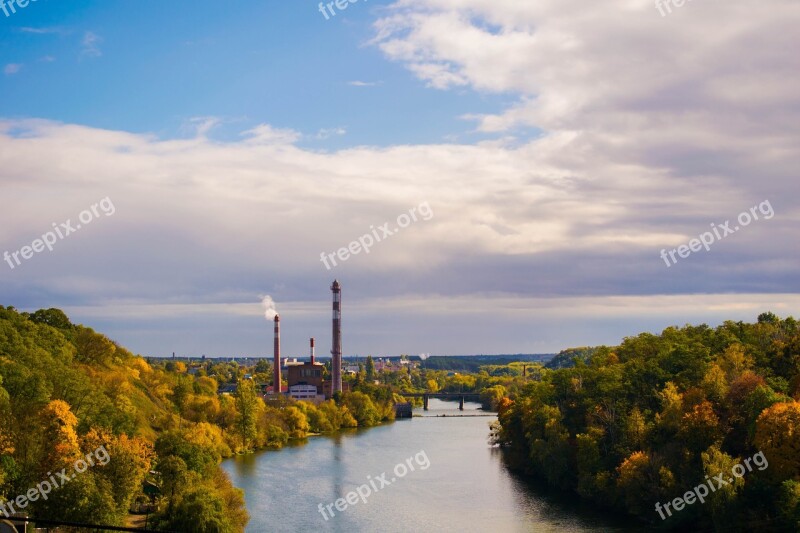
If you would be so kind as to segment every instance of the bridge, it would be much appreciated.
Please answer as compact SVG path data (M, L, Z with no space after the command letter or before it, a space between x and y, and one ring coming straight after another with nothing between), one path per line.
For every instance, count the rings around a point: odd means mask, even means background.
M401 393L402 396L408 398L423 398L423 404L424 410L428 411L428 406L429 398L448 399L450 400L459 399L459 409L463 411L464 407L465 398L473 399L480 402L480 397L479 393L451 393L439 392L435 393L427 392L425 393Z

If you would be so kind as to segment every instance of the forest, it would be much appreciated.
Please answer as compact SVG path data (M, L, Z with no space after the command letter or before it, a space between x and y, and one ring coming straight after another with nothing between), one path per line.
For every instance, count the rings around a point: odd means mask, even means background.
M0 513L20 511L32 516L114 525L140 525L132 513L149 512L148 528L213 532L242 532L249 519L242 491L234 487L219 465L223 458L260 449L279 449L290 441L349 428L374 426L394 419L394 405L408 392L478 392L485 409L499 412L491 431L491 442L503 448L509 467L540 479L559 491L573 492L590 501L667 529L707 527L722 531L752 529L799 530L800 523L800 327L794 319L763 313L756 323L726 322L715 329L705 325L666 328L661 334L642 333L617 345L563 350L547 367L532 361L486 360L469 374L427 367L424 360L396 371L376 371L372 356L354 374L346 377L352 391L316 405L287 399L268 401L260 386L270 381L271 366L265 358L250 368L213 358L188 368L185 362L139 357L92 328L74 324L58 308L26 313L0 306ZM703 501L679 507L674 503L698 486L760 456L764 463L710 492ZM671 502L673 513L661 514L656 506ZM233 384L233 393L219 393Z
M18 511L33 517L109 525L131 525L131 510L150 511L149 529L207 532L242 532L249 519L241 490L235 488L219 465L223 458L263 448L281 448L287 441L348 428L372 426L394 418L394 396L388 386L355 384L353 391L316 405L285 399L278 402L265 402L254 380L243 377L248 373L269 375L269 368L261 363L252 369L210 360L193 375L182 362L149 362L88 327L73 324L63 312L54 308L26 314L0 305L0 516ZM220 383L237 383L234 394L217 394ZM107 451L107 460L92 460L94 450Z
M598 505L631 514L664 529L739 531L753 530L800 531L800 328L796 320L764 312L755 324L729 321L715 328L704 325L666 328L660 335L645 333L624 339L620 346L577 350L570 367L543 370L517 393L498 400L498 421L492 429L491 440L505 449L508 465L563 491L574 492ZM713 488L703 502L696 500L687 506L690 491L704 484ZM766 458L757 468L736 467L758 457ZM656 509L666 502L677 502L669 515Z

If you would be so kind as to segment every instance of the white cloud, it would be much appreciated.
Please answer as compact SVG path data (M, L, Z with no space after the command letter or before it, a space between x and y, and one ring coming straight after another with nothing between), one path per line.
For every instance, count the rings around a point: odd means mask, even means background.
M288 145L294 143L302 137L300 133L291 129L284 129L274 128L267 124L262 124L254 128L243 133L242 135L246 136L248 144L281 145Z
M348 82L348 86L349 85L357 87L372 87L377 86L382 84L383 83L379 81L377 82L368 82L356 80Z
M100 36L90 31L85 32L81 42L82 46L81 56L98 57L102 56L102 52L99 47L103 40Z
M3 71L5 75L12 75L17 73L21 70L23 66L22 64L14 63L8 63L10 64L6 64Z
M135 300L135 305L247 305L268 280L285 283L286 290L269 291L283 302L304 302L340 272L390 307L400 293L431 314L442 305L446 311L503 310L527 323L556 315L563 324L577 312L589 323L604 315L623 322L639 316L729 316L766 310L796 312L798 287L796 235L800 168L799 41L800 4L795 1L691 3L663 18L650 0L611 0L597 4L580 0L402 0L376 23L375 46L435 90L511 95L516 101L501 111L466 113L480 131L498 137L475 145L451 143L383 147L361 146L325 153L299 147L301 132L264 123L244 132L241 141L226 143L206 138L217 119L197 120L193 139L172 140L45 121L0 121L0 164L5 206L0 218L0 248L14 250L104 196L113 197L118 213L73 237L50 255L38 255L21 269L4 273L11 289L38 294L74 294L79 303L106 298L111 286L117 302ZM688 239L768 198L777 212L769 224L755 225L668 269L659 256L660 249ZM436 218L413 225L329 273L319 260L320 252L332 252L424 201L430 202ZM534 140L519 141L521 129L542 130ZM338 127L315 135L341 134ZM561 346L577 344L582 339L569 338Z
M34 27L21 27L20 31L24 33L37 34L41 35L54 34L64 35L70 33L69 31L59 27L42 27L38 28Z
M316 139L320 140L324 140L329 138L333 136L341 136L347 134L346 128L340 127L334 128L321 128L315 136Z

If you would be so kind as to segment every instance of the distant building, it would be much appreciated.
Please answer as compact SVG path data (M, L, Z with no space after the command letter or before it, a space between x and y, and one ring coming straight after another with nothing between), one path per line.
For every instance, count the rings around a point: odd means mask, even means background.
M326 398L332 398L332 381L324 381L323 384L323 396ZM350 383L346 381L342 383L342 392L350 392Z
M316 403L324 400L324 396L319 393L316 386L307 384L299 384L295 385L289 385L288 392L290 397L296 400L310 401Z
M232 394L236 393L237 389L237 385L235 384L223 384L218 387L218 394Z
M287 375L287 381L289 388L289 394L292 398L316 401L324 399L323 390L323 374L324 364L315 362L297 362L295 361L286 365Z

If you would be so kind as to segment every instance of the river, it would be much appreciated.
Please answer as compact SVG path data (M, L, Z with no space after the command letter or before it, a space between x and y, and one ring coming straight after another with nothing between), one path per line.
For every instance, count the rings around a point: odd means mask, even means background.
M350 532L420 532L615 531L629 530L631 523L619 521L578 502L576 497L554 494L509 472L502 462L502 453L486 443L492 417L459 417L455 415L481 414L478 404L467 403L462 413L454 403L431 399L429 412L414 411L427 416L362 430L345 431L333 436L315 437L283 449L240 456L224 461L222 466L230 475L234 485L246 490L246 504L251 517L247 532L345 531ZM350 493L353 504L340 499ZM365 498L356 498L358 487Z

